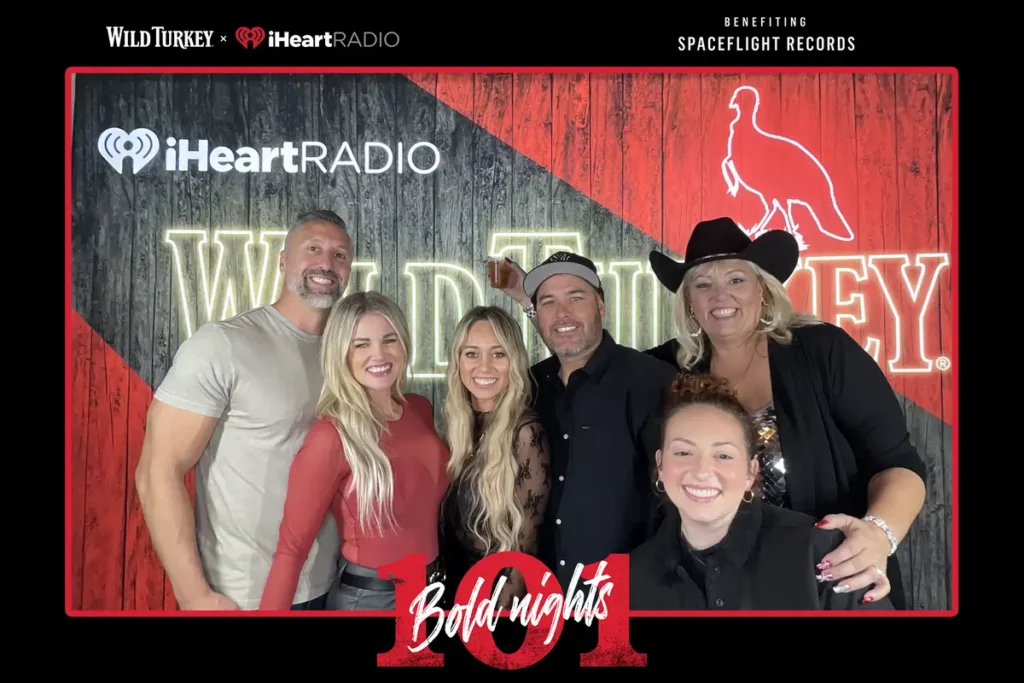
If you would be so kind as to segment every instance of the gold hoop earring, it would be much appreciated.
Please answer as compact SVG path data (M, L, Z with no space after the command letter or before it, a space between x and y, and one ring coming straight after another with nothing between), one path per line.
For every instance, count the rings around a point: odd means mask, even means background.
M660 479L660 478L656 480L655 484L655 488L659 493L663 493L665 492L665 488L663 483Z
M772 317L770 317L766 320L764 316L765 314L764 312L767 308L767 304L763 296L761 301L762 305L762 315L760 319L760 323L766 327L771 325L773 321Z
M753 502L755 495L754 497L753 491L749 489L744 493L742 501L746 503L749 503ZM748 497L749 494L749 499Z
M689 334L690 338L696 338L700 337L702 333L702 329L693 312L691 307L689 319L693 321L696 327L696 331Z

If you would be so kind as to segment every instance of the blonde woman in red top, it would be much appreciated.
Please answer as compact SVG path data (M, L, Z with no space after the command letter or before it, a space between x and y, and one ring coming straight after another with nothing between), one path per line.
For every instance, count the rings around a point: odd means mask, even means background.
M315 421L291 466L286 500L277 548L259 609L290 609L300 573L328 513L335 519L342 541L338 578L328 595L327 610L394 610L395 604L394 582L377 577L377 567L401 560L408 554L425 554L429 563L438 557L438 507L449 481L446 471L450 452L435 430L432 406L424 396L403 393L411 340L404 314L391 299L375 291L346 296L334 306L323 333L321 354L324 382Z

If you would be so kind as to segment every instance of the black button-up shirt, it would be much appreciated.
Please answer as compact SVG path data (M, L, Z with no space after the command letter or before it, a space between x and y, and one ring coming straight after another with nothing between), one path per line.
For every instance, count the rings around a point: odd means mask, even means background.
M755 500L741 505L724 540L705 551L693 552L682 538L679 512L670 502L666 502L666 515L657 534L630 554L630 605L633 610L825 610L894 609L888 597L866 604L861 600L871 586L847 593L835 593L832 588L842 582L818 582L816 565L824 556L839 546L845 538L843 531L818 529L814 517Z
M584 367L573 372L564 386L559 376L560 360L554 355L530 368L537 383L535 406L550 438L552 486L545 522L540 532L539 557L555 574L563 591L567 591L577 564L597 563L611 554L629 552L652 535L656 527L653 479L656 451L660 446L660 426L664 404L676 371L671 365L618 343L604 330L601 343Z

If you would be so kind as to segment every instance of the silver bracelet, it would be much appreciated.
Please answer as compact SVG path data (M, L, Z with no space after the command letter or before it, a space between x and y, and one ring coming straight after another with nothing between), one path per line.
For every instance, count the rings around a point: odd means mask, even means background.
M886 536L890 546L889 557L896 553L898 542L894 533L886 522L882 519L873 515L863 516L863 520L872 523L882 530Z

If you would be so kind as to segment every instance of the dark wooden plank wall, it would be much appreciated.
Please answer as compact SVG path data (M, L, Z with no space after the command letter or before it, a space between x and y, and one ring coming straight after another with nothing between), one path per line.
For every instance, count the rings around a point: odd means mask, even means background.
M75 254L73 282L73 304L80 317L74 330L73 503L73 609L174 609L175 604L148 539L131 481L142 439L146 406L187 332L181 304L184 299L192 327L205 320L198 253L210 264L218 253L209 238L200 252L194 239L178 250L185 278L175 276L174 250L162 240L165 228L228 229L279 231L297 212L316 205L335 209L351 223L358 261L377 265L372 287L393 295L408 313L417 309L417 369L434 364L432 298L421 276L414 307L403 270L410 261L456 263L472 271L489 301L518 314L517 306L487 288L483 263L494 231L568 229L583 232L583 250L606 268L612 259L645 262L648 251L661 243L681 251L691 226L703 217L731 213L719 177L708 177L709 159L722 156L708 140L709 121L740 83L755 84L766 100L780 104L763 108L762 126L777 125L803 141L852 192L860 219L855 253L949 251L952 238L950 80L948 76L850 75L745 76L560 74L552 76L438 74L421 76L79 76L76 83L74 158ZM234 147L306 140L321 140L332 154L347 139L358 153L363 141L433 140L445 159L433 176L333 174L150 173L116 176L95 151L96 138L105 127L148 127L166 136L172 123L177 136ZM930 466L927 507L900 552L909 594L918 610L950 607L951 377L935 372L926 377L890 377L906 402L908 426ZM628 336L630 311L619 340L644 348L671 335L670 302L649 280L638 294L637 339ZM223 276L235 282L236 311L254 304L246 292L244 249L227 240ZM936 335L942 351L951 356L950 279L943 279ZM409 387L434 401L439 426L444 380L420 379ZM456 297L444 291L440 329L447 334L455 325ZM547 354L532 330L528 341L535 359ZM352 287L362 288L368 271L357 270ZM464 305L474 288L461 286Z

